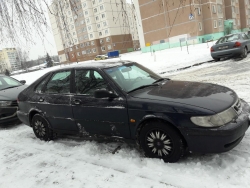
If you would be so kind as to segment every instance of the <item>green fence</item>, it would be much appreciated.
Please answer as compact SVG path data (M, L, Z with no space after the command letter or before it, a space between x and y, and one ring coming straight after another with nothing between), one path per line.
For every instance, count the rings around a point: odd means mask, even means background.
M223 36L224 36L224 32L225 31L221 32L210 34L199 36L198 36L195 38L185 40L185 41L172 43L170 42L161 43L146 47L144 47L140 50L144 53L149 52L153 52L153 50L158 51L166 49L178 47L182 46L191 45L194 43L197 44L201 43L205 43L205 42L213 40L217 40ZM246 28L245 29L239 30L232 30L231 33L245 32L246 31L250 29Z

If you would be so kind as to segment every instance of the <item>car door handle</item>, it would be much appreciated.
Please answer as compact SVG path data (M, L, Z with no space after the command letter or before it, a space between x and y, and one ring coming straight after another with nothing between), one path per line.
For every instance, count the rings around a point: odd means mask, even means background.
M73 99L73 104L77 105L81 104L81 100L79 99L75 99L74 101Z
M44 98L40 97L42 98L39 98L39 102L44 102Z

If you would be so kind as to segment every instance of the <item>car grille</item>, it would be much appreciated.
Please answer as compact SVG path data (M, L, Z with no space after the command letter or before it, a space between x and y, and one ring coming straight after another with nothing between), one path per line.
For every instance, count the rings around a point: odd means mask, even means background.
M12 101L11 106L18 106L18 105L17 101Z
M238 99L236 103L232 106L235 111L236 111L238 115L240 115L242 111L242 108L241 101Z

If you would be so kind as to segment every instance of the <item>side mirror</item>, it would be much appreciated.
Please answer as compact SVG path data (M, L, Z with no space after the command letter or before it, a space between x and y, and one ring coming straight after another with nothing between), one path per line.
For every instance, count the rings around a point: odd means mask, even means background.
M94 93L94 97L97 98L114 98L119 97L117 95L112 92L105 90L96 90Z
M25 80L22 80L18 82L22 83L23 85L27 82Z

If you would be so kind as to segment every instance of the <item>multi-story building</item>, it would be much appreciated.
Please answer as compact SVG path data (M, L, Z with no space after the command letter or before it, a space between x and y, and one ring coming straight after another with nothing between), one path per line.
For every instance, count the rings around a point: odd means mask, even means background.
M134 2L136 10L140 14L142 27L138 26L138 30L140 42L143 52L154 49L157 50L172 47L188 44L205 42L211 40L215 40L226 34L241 31L241 30L249 27L250 21L248 17L250 12L249 7L250 0L194 0L190 1L172 0L164 1L166 0L139 0Z
M118 50L122 53L131 51L135 48L138 48L139 41L136 27L136 20L131 18L133 14L128 14L131 9L131 4L123 3L118 3L114 0L62 0L54 0L50 8L51 10L49 15L51 23L55 41L57 47L59 58L61 62L67 62L82 61L92 59L97 55L102 54L106 54L110 51Z
M6 68L7 69L10 71L15 71L20 69L21 67L21 65L18 57L17 52L15 48L5 48L1 50L0 51L0 72L5 72Z
M239 3L239 8L241 24L241 28L249 28L250 26L250 0L240 0Z

